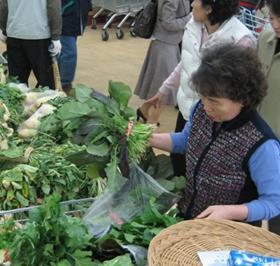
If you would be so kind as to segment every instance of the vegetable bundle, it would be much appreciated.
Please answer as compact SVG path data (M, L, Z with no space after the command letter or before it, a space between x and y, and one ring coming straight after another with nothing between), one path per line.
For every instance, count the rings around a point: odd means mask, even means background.
M151 134L155 126L148 124L137 123L134 110L128 107L128 102L132 94L130 88L123 83L109 81L109 96L104 95L84 86L77 86L75 89L75 98L63 104L52 114L42 119L41 125L38 131L49 134L60 140L59 136L64 136L63 139L71 139L74 143L86 146L86 152L78 153L77 156L72 156L71 161L77 164L89 163L90 162L105 164L112 162L126 160L129 162L134 161L138 162L144 154Z

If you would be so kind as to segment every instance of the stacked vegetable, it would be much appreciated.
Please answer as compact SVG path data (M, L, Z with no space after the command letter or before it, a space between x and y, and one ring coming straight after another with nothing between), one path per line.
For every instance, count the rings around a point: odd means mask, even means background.
M115 227L105 236L98 240L89 235L86 228L79 217L73 217L65 214L66 209L59 203L61 198L56 194L46 198L45 203L41 206L30 211L28 219L23 226L10 219L5 220L1 227L0 234L0 249L4 250L6 255L5 260L9 260L13 265L22 266L41 266L45 265L54 266L117 266L130 266L134 265L129 255L129 245L125 251L125 245L133 244L134 250L138 244L147 247L151 239L164 228L180 221L176 216L176 210L172 210L170 213L162 215L158 211L154 200L152 199L142 215L138 217L129 223L124 224L122 229ZM145 258L142 258L140 265L145 265ZM141 251L141 246L137 248Z
M41 204L48 196L56 193L60 195L47 200L45 207L38 209L29 217L29 221L22 230L18 230L12 222L0 228L6 233L0 235L0 248L8 248L14 265L119 265L132 265L130 257L126 255L124 251L111 257L114 260L102 263L95 260L105 260L100 257L105 242L89 239L84 227L79 219L65 216L58 205L58 201L79 198L94 197L100 194L107 188L112 188L120 185L125 176L128 177L130 163L142 163L145 170L160 177L161 183L174 190L183 186L182 178L166 180L171 175L169 171L161 172L157 169L165 169L169 165L164 161L165 168L145 163L143 159L146 155L146 147L154 126L147 124L141 124L136 121L135 111L127 105L132 94L128 86L122 83L109 81L109 95L105 96L88 87L80 85L76 87L73 97L67 97L63 94L43 88L30 92L27 87L23 89L17 84L0 84L0 209L5 210ZM168 216L160 214L156 209L156 204L152 201L142 216L138 217L132 222L124 224L123 229L113 228L106 239L113 238L118 245L134 244L146 247L153 236L163 228L177 221L173 213ZM145 230L145 237L141 240L141 230ZM87 251L94 251L93 255Z
M127 106L132 93L127 85L119 82L109 82L109 97L101 94L85 86L76 86L74 98L66 97L64 93L60 93L42 88L36 91L21 90L17 84L0 84L0 114L0 143L2 148L0 152L0 168L2 172L0 176L0 208L5 210L41 203L44 197L55 192L60 193L63 200L84 197L93 197L99 194L104 190L109 178L109 183L121 177L119 169L120 158L124 158L123 162L139 161L145 152L148 140L154 126L135 122L135 111ZM132 124L132 130L127 135L127 127ZM122 157L125 153L126 158Z

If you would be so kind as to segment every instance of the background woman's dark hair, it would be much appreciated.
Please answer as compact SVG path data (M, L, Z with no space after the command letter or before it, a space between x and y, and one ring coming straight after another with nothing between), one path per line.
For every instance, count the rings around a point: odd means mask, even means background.
M273 14L277 16L280 16L280 1L278 0L266 0L266 3L271 11L272 11Z
M208 18L210 22L212 25L218 23L220 24L231 17L239 12L239 0L201 0L202 6L207 6L207 5L211 6L212 10L211 14L209 14Z
M259 105L266 94L267 90L267 85L266 80L261 68L261 64L257 57L256 53L252 48L248 48L238 45L228 44L214 46L208 49L203 53L201 65L199 67L193 74L191 78L191 85L197 93L207 97L227 98L236 102L242 102L245 107L255 108Z

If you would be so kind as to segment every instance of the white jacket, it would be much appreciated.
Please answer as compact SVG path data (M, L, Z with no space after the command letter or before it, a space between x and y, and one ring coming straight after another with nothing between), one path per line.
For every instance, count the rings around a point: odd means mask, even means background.
M247 36L255 41L253 34L235 17L233 17L223 23L216 32L210 34L206 42L201 45L202 39L202 32L203 24L200 23L193 20L193 18L187 23L184 34L183 38L182 55L182 65L180 85L177 95L177 100L180 111L186 120L188 119L190 109L194 101L198 99L198 95L190 88L189 84L189 80L193 72L199 67L200 63L201 51L218 43L224 43L228 42L233 43L238 43L243 37Z

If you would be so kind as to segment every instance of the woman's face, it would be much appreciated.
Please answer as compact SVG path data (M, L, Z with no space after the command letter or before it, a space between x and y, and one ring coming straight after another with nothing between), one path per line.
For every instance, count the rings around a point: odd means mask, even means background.
M208 97L207 97L200 95L200 98L203 104L204 108L204 109L209 117L209 118L215 122L224 122L229 121L233 119L241 112L243 105L243 104L239 102L235 102L231 100L226 98Z
M280 16L278 16L272 13L274 12L271 12L271 9L269 13L270 22L272 26L272 27L274 30L277 37L280 38Z
M211 12L212 11L210 6L203 6L201 0L195 0L192 2L192 6L193 10L192 11L193 17L195 21L203 23L208 20L208 16Z

